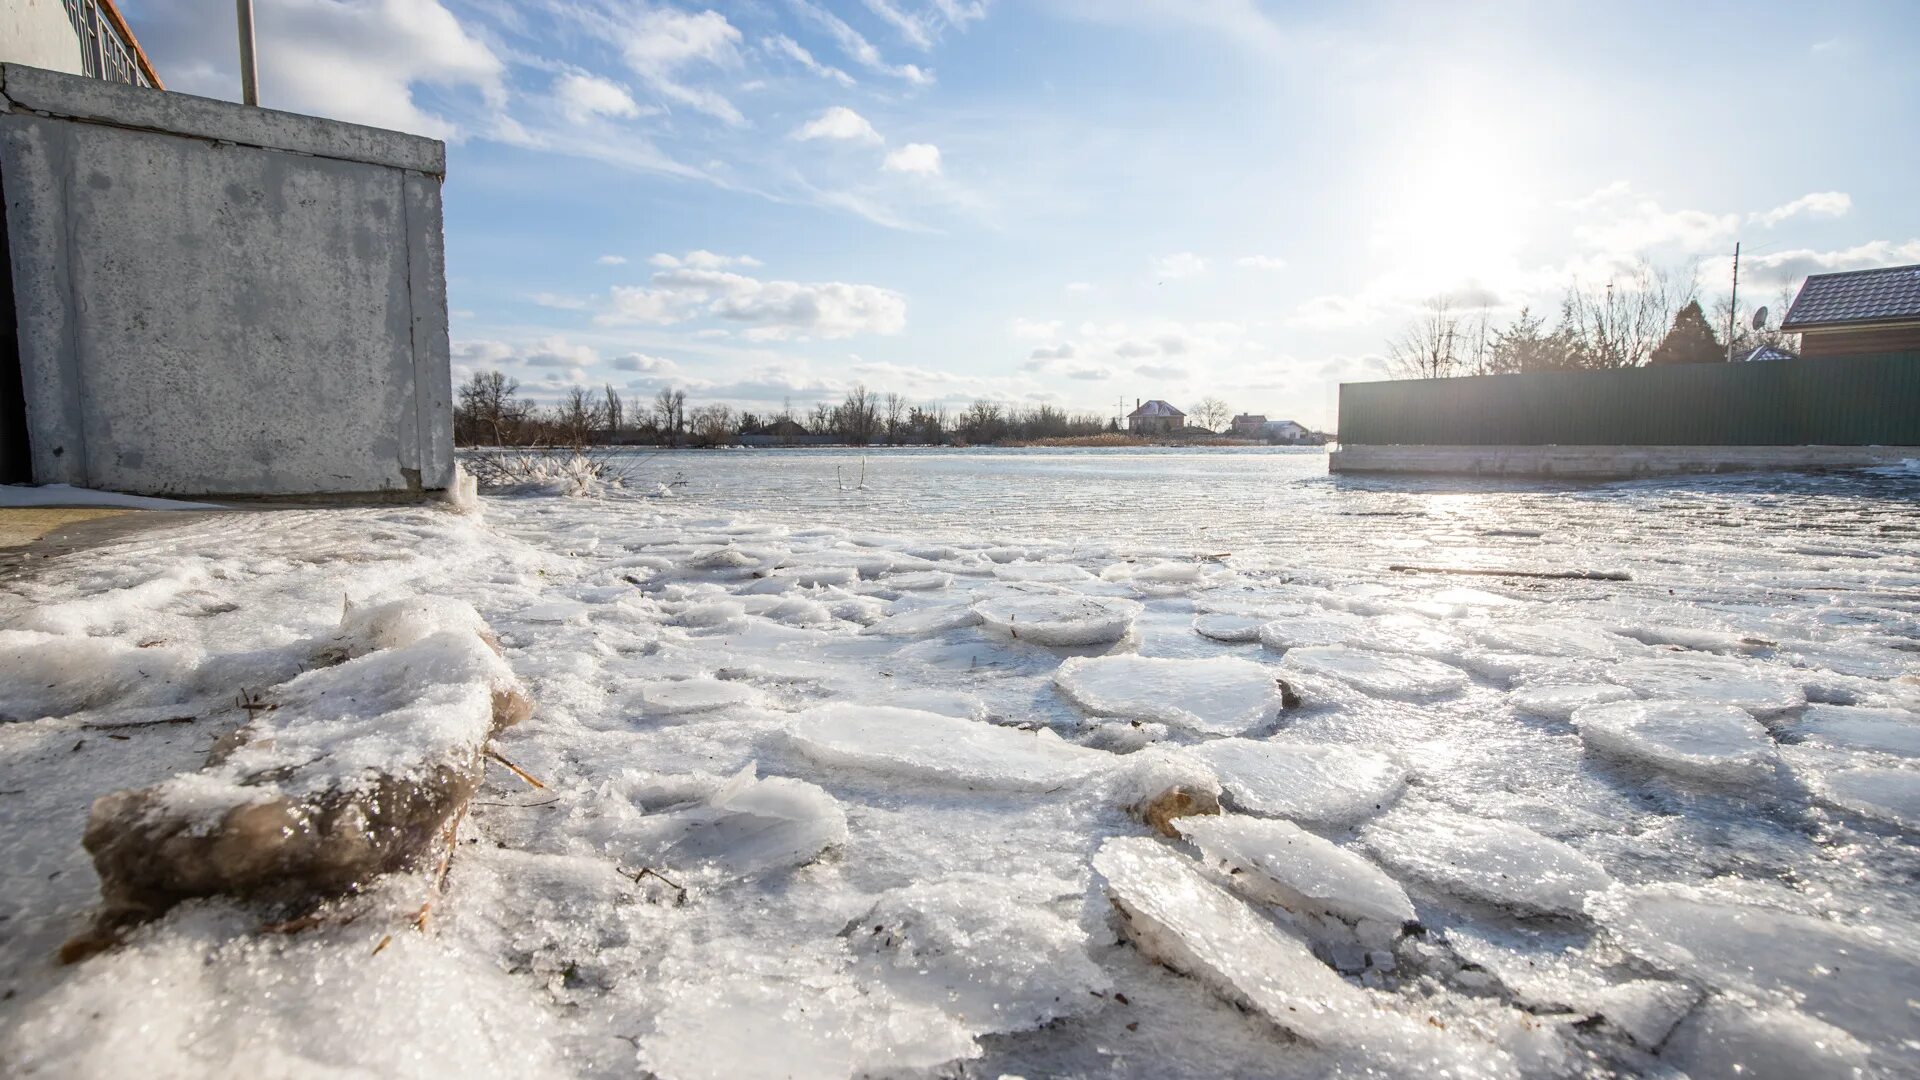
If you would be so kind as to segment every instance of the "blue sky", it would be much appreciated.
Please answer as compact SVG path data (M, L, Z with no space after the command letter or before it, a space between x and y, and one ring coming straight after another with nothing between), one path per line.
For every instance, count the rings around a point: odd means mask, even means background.
M568 0L257 0L264 105L427 133L450 141L445 220L456 373L499 366L537 395L606 382L637 398L668 385L763 413L835 397L855 383L953 407L979 397L1111 413L1118 401L1220 397L1236 408L1330 427L1338 382L1382 377L1384 341L1429 297L1488 307L1497 323L1525 304L1552 312L1570 281L1599 285L1638 257L1696 270L1707 301L1724 292L1732 243L1744 242L1743 293L1771 303L1808 272L1919 261L1920 4L1262 3L1244 0L760 0L716 5ZM237 98L231 5L224 0L127 0L123 6L170 89Z

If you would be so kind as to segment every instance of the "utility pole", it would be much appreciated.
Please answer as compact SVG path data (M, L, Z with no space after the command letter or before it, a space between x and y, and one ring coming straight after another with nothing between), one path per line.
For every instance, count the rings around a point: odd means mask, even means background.
M1729 308L1726 347L1726 360L1729 364L1733 361L1734 339L1734 331L1737 307L1738 272L1740 252L1740 243L1736 242L1733 263L1732 286Z
M252 0L236 0L241 84L244 105L257 107L259 103L257 66L255 50L255 36Z

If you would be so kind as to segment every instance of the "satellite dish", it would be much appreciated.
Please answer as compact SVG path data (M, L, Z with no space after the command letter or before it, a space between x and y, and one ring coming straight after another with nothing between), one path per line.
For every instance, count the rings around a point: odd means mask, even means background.
M1766 306L1761 306L1754 314L1751 321L1751 328L1756 331L1762 330L1766 328L1769 311Z

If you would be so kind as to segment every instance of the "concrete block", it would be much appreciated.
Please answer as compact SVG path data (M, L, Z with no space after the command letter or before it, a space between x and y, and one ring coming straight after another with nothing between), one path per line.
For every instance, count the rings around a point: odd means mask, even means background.
M411 493L446 488L452 477L450 374L439 173L400 163L440 167L440 143L425 155L414 137L304 117L261 118L259 110L200 99L183 108L161 91L75 80L6 64L6 95L16 111L0 115L0 144L34 479L165 496ZM87 122L20 110L22 86L29 100L85 113ZM253 144L200 137L213 128L255 137ZM359 148L373 161L344 156ZM175 122L186 132L154 129Z

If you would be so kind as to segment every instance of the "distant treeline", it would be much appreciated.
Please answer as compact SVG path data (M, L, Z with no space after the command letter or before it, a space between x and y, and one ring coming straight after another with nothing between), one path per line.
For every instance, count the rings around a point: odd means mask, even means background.
M852 445L974 445L1084 437L1121 431L1117 421L1087 413L1073 414L1046 404L1018 408L980 399L957 412L935 405L911 405L900 394L875 394L858 385L838 403L820 403L801 413L788 406L767 416L717 403L690 407L684 390L663 389L644 405L631 408L615 388L573 388L557 403L546 407L521 397L518 383L500 371L477 372L457 390L455 440L462 446L581 446L593 444L683 446L724 446L747 436L758 442L804 444L828 441Z

